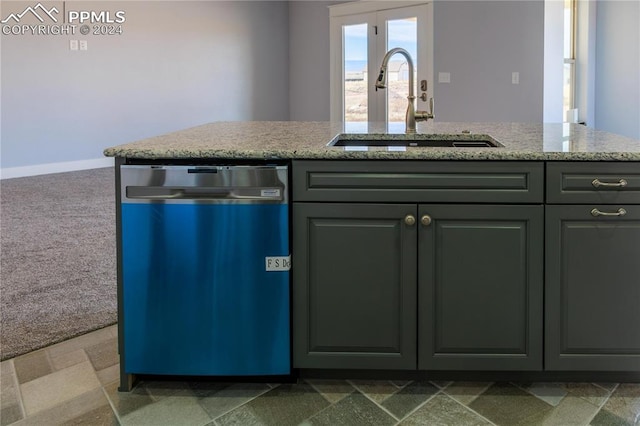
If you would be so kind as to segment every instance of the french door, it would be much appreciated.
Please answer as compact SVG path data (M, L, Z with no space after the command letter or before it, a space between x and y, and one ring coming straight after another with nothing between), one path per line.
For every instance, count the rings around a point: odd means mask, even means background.
M345 131L366 131L369 122L387 122L389 132L404 132L404 122L407 105L409 65L404 55L397 54L389 59L387 74L388 84L385 90L376 90L374 86L384 56L391 48L400 47L406 50L414 61L414 93L417 97L416 109L427 109L426 102L420 99L421 93L427 93L427 98L432 97L433 55L433 29L432 4L412 2L357 2L331 7L331 120L343 122Z

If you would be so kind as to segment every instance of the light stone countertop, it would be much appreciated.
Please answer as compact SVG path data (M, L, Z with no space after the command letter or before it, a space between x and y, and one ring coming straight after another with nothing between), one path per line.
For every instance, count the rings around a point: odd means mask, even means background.
M596 130L577 124L507 123L457 123L419 122L417 128L417 139L431 133L445 140L468 130L472 135L488 135L505 146L495 148L407 147L404 151L391 150L387 147L370 147L366 150L351 150L326 145L338 135L344 133L342 123L318 122L248 122L216 122L105 149L105 156L141 159L383 159L406 160L555 160L578 161L640 161L640 140ZM351 132L361 134L366 133L368 139L393 138L403 138L405 134L385 134L384 126L377 123L362 123L370 129L366 132Z

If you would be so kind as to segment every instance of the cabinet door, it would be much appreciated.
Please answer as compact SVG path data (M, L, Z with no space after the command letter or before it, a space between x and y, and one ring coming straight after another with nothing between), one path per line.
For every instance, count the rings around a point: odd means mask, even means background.
M293 303L294 368L416 369L416 247L417 225L404 222L407 215L415 219L417 205L293 203Z
M552 370L640 371L640 206L595 206L591 205L565 206L546 206L546 229L545 346L545 369ZM601 216L594 209L604 213L620 214L620 216Z
M532 205L518 206L466 205L420 205L419 210L419 262L418 313L419 369L486 370L542 370L542 329L543 207Z

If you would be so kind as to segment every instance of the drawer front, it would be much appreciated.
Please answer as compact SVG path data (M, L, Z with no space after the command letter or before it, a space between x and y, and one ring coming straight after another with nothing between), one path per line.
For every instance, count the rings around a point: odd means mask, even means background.
M577 204L589 203L610 204L618 204L623 203L640 204L640 163L636 162L626 163L559 163L549 162L547 166L547 203Z
M392 161L306 161L299 160L292 163L292 188L294 201L372 202L445 202L543 203L544 178L543 164L532 162L506 162Z

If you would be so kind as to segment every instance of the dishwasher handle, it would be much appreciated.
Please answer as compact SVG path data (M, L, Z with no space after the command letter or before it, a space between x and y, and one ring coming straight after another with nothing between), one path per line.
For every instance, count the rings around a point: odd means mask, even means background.
M126 197L130 199L136 199L153 201L154 200L256 200L265 201L282 200L282 188L239 188L191 187L137 186L126 186Z

